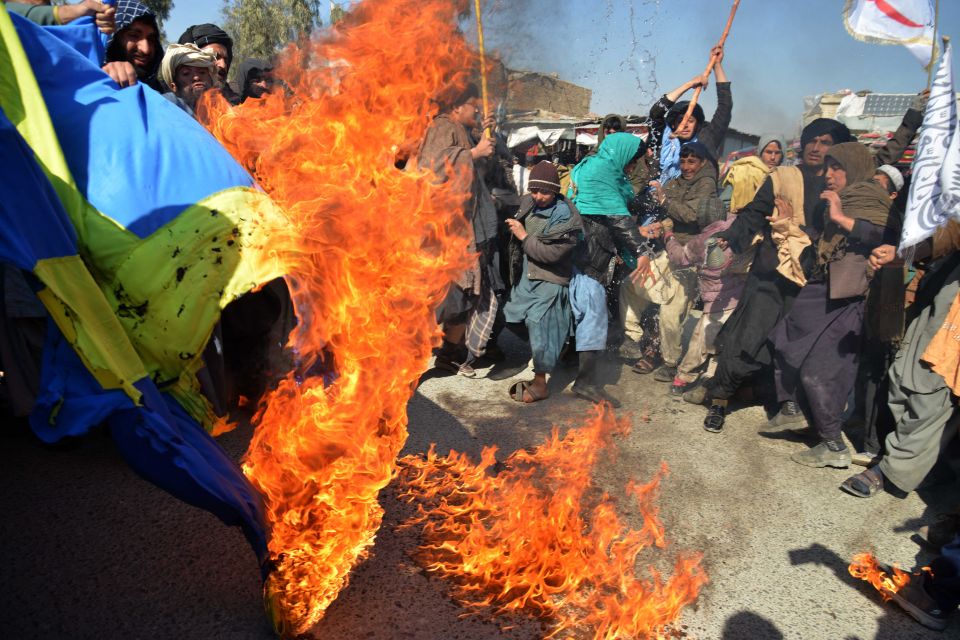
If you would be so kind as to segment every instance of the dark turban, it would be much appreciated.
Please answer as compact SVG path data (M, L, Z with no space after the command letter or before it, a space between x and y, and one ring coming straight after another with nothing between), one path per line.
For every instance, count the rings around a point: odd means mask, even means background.
M202 49L204 47L211 44L221 44L227 49L228 66L232 63L233 51L233 41L227 33L217 26L209 23L199 25L195 25L188 27L178 40L178 44L186 44L191 43Z
M818 118L809 123L802 131L800 140L801 146L801 150L816 137L826 134L830 134L833 140L833 144L839 144L852 141L853 139L849 130L845 125L835 120L827 118Z

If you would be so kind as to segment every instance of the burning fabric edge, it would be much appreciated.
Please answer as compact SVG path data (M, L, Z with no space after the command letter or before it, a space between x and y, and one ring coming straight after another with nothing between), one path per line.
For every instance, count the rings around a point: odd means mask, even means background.
M638 578L636 567L640 554L649 546L666 547L657 501L660 482L668 472L665 462L648 484L629 483L625 493L634 497L643 526L632 529L617 515L613 499L594 484L592 474L603 453L609 453L615 436L629 433L629 418L616 418L608 406L600 406L584 427L569 429L562 439L556 427L545 443L533 449L514 452L502 465L496 462L496 447L485 447L477 464L460 452L438 457L433 447L425 457L407 456L402 459L402 498L417 505L418 514L401 526L423 525L425 541L417 558L428 570L453 581L455 598L474 613L534 615L549 627L546 637L554 637L565 631L592 633L594 638L663 637L676 626L682 608L696 600L707 579L699 553L681 554L675 562L673 575L665 579L654 567L648 567L649 579Z
M869 582L881 595L885 602L911 581L911 574L903 571L895 565L889 567L880 563L872 553L864 552L854 556L848 569L851 576ZM924 570L929 571L925 566Z

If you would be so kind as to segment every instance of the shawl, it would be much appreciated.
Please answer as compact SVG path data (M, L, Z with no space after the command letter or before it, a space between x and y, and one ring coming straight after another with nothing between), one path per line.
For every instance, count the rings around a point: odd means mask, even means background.
M889 226L893 204L884 188L871 180L863 181L844 188L840 193L841 205L845 215L881 226ZM846 233L835 223L829 220L829 208L823 213L826 218L824 230L817 247L817 262L820 267L840 259L845 255L847 246Z
M954 396L960 396L960 293L954 299L943 324L931 340L920 359L931 365L932 370L941 375Z
M777 219L771 223L771 238L777 247L778 255L778 265L777 270L782 276L800 286L804 286L807 280L801 262L801 255L804 249L812 244L809 236L804 232L796 218L798 215L803 216L804 208L804 190L803 175L798 167L778 167L770 173L775 196L787 200L791 205L793 215L789 218L779 218L779 207L774 207L772 214Z
M888 226L893 205L885 189L871 180L876 170L876 164L872 155L866 147L858 142L848 142L832 146L827 154L826 161L831 158L842 166L846 172L847 186L839 192L843 213L849 217L865 220L879 226ZM825 218L824 231L818 243L817 252L817 261L819 268L842 258L846 251L846 235L841 228L830 220L828 206L824 213Z
M471 235L471 251L479 251L481 244L489 239L487 225L483 224L483 218L487 217L477 209L484 205L482 199L485 186L476 169L471 153L474 143L465 127L455 122L445 113L436 117L428 129L418 151L415 167L420 170L430 170L436 175L439 182L453 181L457 190L469 195L461 212L470 223ZM479 294L481 281L479 257L461 276L456 283L461 288Z
M731 186L732 192L730 203L730 212L738 211L752 201L757 191L770 173L770 169L764 164L758 156L750 156L738 160L732 164L723 180L722 187Z
M782 153L781 165L786 158L787 148L784 135L767 133L761 135L756 150L756 156L760 157L764 149L772 142L777 142Z
M683 143L679 139L672 137L673 129L667 124L662 135L659 159L660 169L660 175L659 179L661 183L665 183L676 178L680 175L679 164L681 147ZM697 142L699 138L695 135L687 142Z

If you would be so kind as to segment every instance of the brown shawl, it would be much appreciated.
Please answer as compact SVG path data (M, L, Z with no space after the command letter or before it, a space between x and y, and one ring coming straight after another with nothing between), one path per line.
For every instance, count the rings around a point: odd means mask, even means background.
M847 186L839 194L843 211L846 216L864 220L880 226L888 226L891 222L891 213L893 204L884 188L871 180L876 170L876 165L872 155L866 147L858 142L835 144L827 154L827 159L832 158L846 170ZM829 207L824 211L825 221L824 230L819 241L817 250L818 266L822 267L829 263L840 259L845 255L847 245L845 232L829 218Z

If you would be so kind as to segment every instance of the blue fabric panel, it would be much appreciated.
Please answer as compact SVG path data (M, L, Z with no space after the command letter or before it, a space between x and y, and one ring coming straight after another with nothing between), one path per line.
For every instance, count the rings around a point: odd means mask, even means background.
M47 31L61 40L89 60L94 65L100 68L105 57L105 48L107 37L97 29L93 17L85 16L66 25L46 27Z
M14 15L12 19L32 65L69 166L80 191L96 208L139 236L146 237L190 206L212 194L234 186L254 186L252 178L199 123L153 90L141 84L121 89L95 64L48 31Z
M137 407L122 391L102 389L85 367L52 321L49 326L41 375L42 391L30 420L34 432L45 442L54 442L65 436L82 436L93 426L106 420L112 437L125 460L138 474L184 502L211 512L228 525L240 525L262 564L267 559L267 540L261 499L238 466L203 428L187 415L175 400L159 392L151 379L140 380L135 385L143 395L143 407Z
M30 420L32 430L43 442L54 443L65 437L77 437L85 435L91 428L104 421L113 412L134 407L132 400L121 390L104 390L84 365L60 331L52 321L48 321L48 329L42 355L40 390Z
M569 291L571 306L574 317L577 352L590 351L601 351L606 349L608 326L608 315L605 289L599 282L575 270L574 275L570 282Z
M46 258L76 255L76 235L56 193L37 162L32 150L0 109L0 156L4 161L4 168L0 178L0 260L31 272L37 261Z

